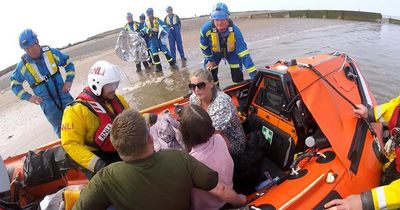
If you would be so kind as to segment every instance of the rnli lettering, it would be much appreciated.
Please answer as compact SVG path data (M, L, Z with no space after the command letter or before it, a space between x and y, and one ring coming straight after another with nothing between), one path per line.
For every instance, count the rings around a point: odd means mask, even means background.
M101 113L106 113L106 110L97 102L92 101L88 101L88 102L90 105L96 112Z
M105 72L104 73L104 69L103 71L101 67L95 67L94 69L93 67L92 73L98 75L102 75L103 76Z
M69 130L73 130L74 126L73 123L63 123L61 126L61 130L65 131Z
M103 130L99 136L99 137L98 139L102 141L104 141L108 136L111 131L111 129L112 125L109 123L108 123Z

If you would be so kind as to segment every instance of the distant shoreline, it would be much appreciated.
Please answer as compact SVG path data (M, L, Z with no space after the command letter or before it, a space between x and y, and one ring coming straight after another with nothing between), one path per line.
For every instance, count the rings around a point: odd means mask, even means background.
M400 24L400 19L389 17L383 17L381 13L368 12L358 11L334 10L285 10L275 11L264 10L260 11L252 11L234 12L230 15L232 19L241 18L250 18L248 19L257 18L310 18L333 19L338 19L358 21L373 22L377 22L395 24ZM86 38L87 39L71 44L65 46L57 49L62 50L74 46L96 39L102 38L109 35L118 33L123 28L119 28L111 30ZM5 69L0 71L0 77L14 70L17 64L14 64ZM182 18L182 21L209 16L207 15L202 15L194 17L186 18Z

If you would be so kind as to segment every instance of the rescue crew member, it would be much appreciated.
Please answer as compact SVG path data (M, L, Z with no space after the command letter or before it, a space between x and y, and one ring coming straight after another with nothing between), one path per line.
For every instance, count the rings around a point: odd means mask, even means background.
M153 65L153 61L150 49L149 50L150 42L149 44L149 39L148 35L143 32L142 29L145 28L146 25L145 20L146 17L145 14L142 13L139 17L138 29L141 35L145 40L149 57L148 64L149 62L152 66Z
M334 199L323 206L329 210L354 210L358 209L371 210L376 209L374 210L383 209L400 209L400 179L392 182L391 184L375 188L370 191L362 193L361 195L351 195L343 199Z
M169 14L165 17L164 21L166 24L170 29L168 37L169 41L169 44L171 55L176 61L176 48L177 46L180 56L182 65L182 69L186 67L186 58L184 52L181 33L181 22L179 16L173 13L173 9L170 5L166 9L167 14Z
M396 209L400 208L400 178L390 183L387 181L386 185L375 188L370 191L362 193L361 195L353 195L349 196L344 199L336 199L329 202L324 207L331 209L329 210L340 209ZM386 103L377 106L372 109L368 109L363 105L359 104L354 111L357 116L368 119L372 122L389 122L389 129L392 127L399 127L400 123L399 119L400 113L400 96L399 96ZM391 164L395 169L394 172L398 175L400 163L397 157ZM398 147L395 151L396 156L400 155L400 150ZM385 172L390 168L390 166Z
M371 122L387 122L391 134L395 135L399 135L392 132L395 127L400 128L400 95L388 102L375 107L372 109L368 109L363 105L357 105L358 108L354 110L357 116L362 117L367 119ZM400 158L395 158L400 156L400 147L396 143L391 140L390 142L385 144L385 153L389 161L383 166L384 174L382 174L381 183L382 185L386 185L391 183L391 182L400 178Z
M19 35L19 45L26 53L21 57L21 61L17 65L15 70L11 76L11 89L16 96L22 100L26 100L32 103L40 106L47 119L51 124L56 134L60 139L60 129L63 112L67 104L73 101L73 97L69 94L75 74L75 69L74 64L70 61L69 56L64 54L58 50L47 46L40 46L35 32L30 29L26 29ZM27 81L33 91L33 95L27 92L22 85L24 81ZM58 67L63 67L66 73L65 83Z
M128 12L126 17L128 22L126 24L124 28L125 31L135 32L139 32L140 28L139 25L141 24L133 20L133 16L132 13ZM142 70L141 67L141 62L137 62L139 61L135 62L136 66L136 72L140 72ZM143 61L143 66L147 69L149 69L150 68L148 63L147 61Z
M76 100L68 105L65 110L62 122L61 143L65 150L72 159L84 168L84 173L90 178L95 173L110 163L120 160L118 155L110 140L111 125L115 117L128 107L126 100L122 96L115 93L120 81L120 72L118 67L106 61L97 61L90 69L88 76L88 84L78 96Z
M129 31L133 32L138 31L138 27L139 23L135 21L133 21L133 17L132 13L128 12L126 16L128 22L126 24L124 28L125 31Z
M231 70L231 78L234 83L238 83L243 81L242 64L246 68L251 80L256 74L256 68L250 56L250 54L241 32L239 28L232 21L229 17L229 11L227 6L223 3L217 3L214 7L211 16L211 20L205 23L200 30L200 47L204 56L204 65L206 69L211 71L216 84L218 84L218 66L221 60L224 59L228 62Z
M172 69L177 69L175 59L171 56L169 51L165 44L161 41L161 37L167 33L168 29L163 21L161 21L158 17L154 17L154 13L152 8L148 8L146 12L148 18L145 22L145 28L142 29L143 32L149 36L149 47L151 51L153 58L154 63L156 66L156 72L161 72L162 68L161 61L159 56L159 52L163 52Z

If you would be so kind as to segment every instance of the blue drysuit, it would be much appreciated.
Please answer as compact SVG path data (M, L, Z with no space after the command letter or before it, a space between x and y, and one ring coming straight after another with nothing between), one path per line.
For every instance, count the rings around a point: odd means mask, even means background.
M73 97L67 91L66 93L62 92L64 81L59 71L49 69L51 65L55 70L59 67L64 67L66 74L65 82L72 82L75 76L75 68L73 63L69 60L69 56L62 53L59 50L45 46L41 46L42 52L40 57L36 59L31 58L28 54L24 54L21 60L17 65L15 70L11 76L11 89L18 98L22 100L29 100L31 94L26 91L22 85L24 81L27 81L35 95L40 97L44 100L40 105L47 119L51 124L58 137L60 137L60 130L63 112L63 111L67 104L73 101ZM27 66L33 66L37 74L36 79ZM46 55L52 55L55 66L51 63ZM37 81L37 76L44 78L41 82ZM44 54L45 50L50 54ZM49 71L56 72L53 74Z
M158 18L159 17L154 17L152 22L148 19L147 18L145 22L145 26L142 30L149 38L149 47L153 56L155 66L156 65L160 65L161 61L157 58L159 51L163 52L165 55L169 63L175 63L175 59L172 58L170 52L166 46L165 43L164 45L158 35L161 32L155 32L154 33L153 28L158 28L159 31L162 30L164 31L161 33L168 33L169 29L166 27L165 23Z
M149 39L148 34L144 33L143 29L146 27L145 22L139 22L138 25L138 30L141 34L144 39L145 39L146 45L149 49Z
M150 46L149 38L148 34L145 33L144 28L146 27L146 23L144 22L139 22L138 25L139 23L138 28L138 30L143 38L145 39L146 44L148 51L149 58L148 62L152 63L153 65L154 63L151 53L149 46Z
M213 76L216 83L218 82L218 65L222 59L226 59L230 66L231 70L232 82L237 83L243 81L242 65L246 68L249 75L252 79L256 74L256 68L251 58L245 42L241 32L239 28L229 20L229 26L227 30L223 33L218 32L216 28L213 24L212 19L203 25L200 31L200 47L203 53L204 57L204 65L206 66L208 62L213 61L217 65L212 71Z
M169 40L169 45L171 53L171 55L176 61L176 49L177 46L181 59L182 60L186 60L184 52L181 34L181 22L179 17L175 14L171 15L173 16L166 16L164 20L164 21L168 27L169 25L170 30L168 38ZM176 44L176 48L175 45L175 43Z

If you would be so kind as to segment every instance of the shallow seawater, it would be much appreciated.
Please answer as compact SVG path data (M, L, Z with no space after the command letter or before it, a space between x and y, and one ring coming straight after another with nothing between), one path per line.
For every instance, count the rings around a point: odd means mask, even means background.
M249 19L239 21L238 24L244 36L254 62L258 69L282 59L289 60L293 58L315 55L321 53L328 53L336 51L343 52L356 60L379 103L386 101L400 93L400 61L398 57L400 53L400 25L349 21L317 19ZM135 108L141 109L187 94L187 86L192 70L202 68L201 50L196 46L185 50L188 58L188 68L172 71L164 63L164 74L159 74L148 72L139 73L125 88L126 91L131 91L133 96L131 102ZM219 73L222 87L230 84L230 72L227 65L223 60L220 65ZM248 77L246 72L244 77Z

